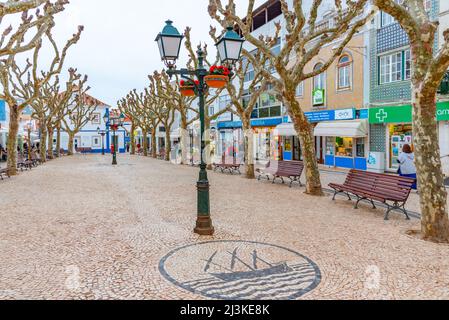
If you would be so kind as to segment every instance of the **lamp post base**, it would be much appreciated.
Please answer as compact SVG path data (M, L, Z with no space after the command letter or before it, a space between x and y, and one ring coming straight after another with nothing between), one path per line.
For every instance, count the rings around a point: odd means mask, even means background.
M214 227L213 226L211 218L207 216L201 217L203 216L199 216L197 220L196 228L194 230L195 233L202 236L210 236L214 235L215 231Z

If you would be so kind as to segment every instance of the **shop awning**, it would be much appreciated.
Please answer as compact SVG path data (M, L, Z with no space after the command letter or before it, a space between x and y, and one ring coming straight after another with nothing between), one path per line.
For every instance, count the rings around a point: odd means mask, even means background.
M323 122L319 123L316 127L314 133L315 136L328 137L340 137L357 138L368 137L368 120L354 120L352 121L345 121Z
M294 127L294 124L292 123L282 123L276 127L276 131L278 136L287 137L296 136L298 135Z

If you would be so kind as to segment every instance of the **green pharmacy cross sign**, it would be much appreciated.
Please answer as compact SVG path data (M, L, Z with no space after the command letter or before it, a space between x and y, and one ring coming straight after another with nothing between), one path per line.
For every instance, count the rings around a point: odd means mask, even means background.
M413 112L412 105L405 105L403 106L389 106L378 108L373 108L369 110L369 120L370 124L377 124L400 123L411 123L413 119ZM449 102L441 102L437 104L437 110L436 115L437 121L449 121Z
M412 122L412 106L411 105L407 106L389 107L377 108L369 109L370 115L369 119L371 124L397 123L406 122Z

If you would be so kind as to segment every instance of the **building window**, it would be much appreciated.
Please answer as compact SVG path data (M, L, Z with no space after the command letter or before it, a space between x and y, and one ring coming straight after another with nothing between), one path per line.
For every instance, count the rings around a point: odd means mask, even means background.
M301 82L298 86L296 90L296 95L297 97L301 97L304 96L304 82Z
M95 148L101 147L101 138L97 136L93 136L95 137L92 137L92 146Z
M101 124L101 114L99 113L93 113L91 117L92 124Z
M386 13L382 12L381 13L381 26L383 27L387 26L391 24L395 21L393 17Z
M395 19L387 13L381 12L381 26L384 27L394 23L395 21ZM403 0L394 0L394 2L399 3L397 4L402 4Z
M255 73L253 65L247 60L249 59L243 59L242 63L243 69L243 70L247 70L246 72L244 81L246 82L253 81L255 77ZM249 53L253 56L254 56L257 54L257 50L253 50L253 51ZM248 68L248 69L245 68L249 67Z
M314 90L319 89L325 90L325 74L324 72L314 77L314 87L313 85ZM324 65L320 63L315 66L314 71L316 71L322 68L323 66Z
M402 80L402 52L399 52L381 57L379 58L380 84L384 84L389 83L400 81Z
M347 89L351 87L352 69L352 62L349 56L345 55L339 60L338 69L338 90Z
M411 78L412 67L411 58L411 52L410 50L406 50L404 53L405 59L405 80L410 80Z

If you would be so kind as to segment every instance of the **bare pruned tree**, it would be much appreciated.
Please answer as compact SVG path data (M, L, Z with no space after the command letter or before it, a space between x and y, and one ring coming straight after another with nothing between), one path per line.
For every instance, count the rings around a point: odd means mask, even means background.
M10 14L13 14L26 11L38 7L43 4L49 1L47 0L11 0L7 1L4 1L0 2L0 18ZM57 1L63 4L68 3L68 1L64 0L66 1Z
M99 101L90 97L87 93L90 89L86 84L89 77L85 76L77 81L77 82L68 93L71 93L70 98L64 107L66 110L63 114L68 114L62 120L64 131L69 135L68 150L68 154L73 156L74 150L74 139L76 134L90 121L92 121L92 115L100 103Z
M302 0L293 0L290 7L286 0L280 0L285 24L285 38L279 54L271 51L270 43L267 39L255 37L252 33L253 15L255 0L249 0L246 19L242 19L236 15L234 0L229 0L225 7L220 0L209 0L209 15L223 26L236 25L248 42L254 46L265 55L277 72L277 75L272 74L267 66L248 56L255 70L262 73L265 78L269 79L286 107L293 121L304 151L305 169L307 179L306 192L311 195L323 196L318 164L315 151L313 129L295 95L296 89L300 83L307 79L312 78L326 71L341 54L354 35L371 19L376 10L365 13L365 9L369 0L348 1L335 0L334 4L335 10L332 24L324 27L319 27L319 12L322 7L323 0L313 0L310 11L306 17ZM332 56L325 61L319 68L310 72L306 72L306 67L315 57L319 55L323 47L334 42L338 42ZM281 24L276 22L276 33L280 35Z
M420 193L422 220L422 234L425 239L437 242L449 242L449 219L447 207L447 192L444 185L444 175L442 171L442 166L440 150L436 141L438 141L437 121L435 116L436 112L437 91L441 82L449 67L449 30L444 31L444 42L439 50L435 52L435 43L439 25L438 21L432 21L425 9L423 1L404 0L401 5L391 0L374 0L373 4L395 18L407 34L411 44L412 78L413 128L414 133L415 159Z
M165 129L165 160L170 162L171 140L171 133L172 129L175 119L176 105L176 101L171 99L167 99L165 93L168 89L164 86L161 74L155 72L153 76L149 75L150 85L148 93L148 98L152 100L152 104L156 115L160 122L164 125Z
M41 133L40 144L40 156L42 161L46 161L46 156L53 159L53 138L55 130L60 128L62 119L66 116L67 109L65 108L73 93L73 89L77 81L81 80L81 75L77 73L77 69L71 68L68 70L69 74L69 78L66 83L66 90L61 93L59 76L57 76L51 81L44 84L40 89L40 96L30 104L34 111L32 117L39 121Z
M51 80L50 79L61 72L68 50L79 41L83 28L79 25L77 33L72 36L61 50L52 35L52 30L54 26L54 14L62 11L65 1L60 1L54 4L47 2L44 7L43 16L48 18L43 23L49 24L44 33L44 39L48 40L51 45L54 56L47 71L40 74L38 73L39 55L43 40L42 38L35 38L34 48L32 51L32 57L27 59L25 65L21 66L17 63L16 58L17 53L14 49L2 60L0 60L0 81L3 87L3 91L0 97L4 99L8 103L10 110L10 118L8 142L8 171L14 176L17 172L16 164L17 150L17 138L19 123L19 119L21 112L35 100L39 97L41 87ZM20 48L25 40L23 36L13 41L15 48ZM33 24L33 19L24 14L22 19L22 24ZM35 15L42 17L39 12Z
M227 91L229 95L231 103L228 107L230 111L241 119L244 138L246 179L255 179L254 152L254 133L251 124L251 117L259 101L260 96L263 92L267 91L267 87L270 82L269 78L265 77L260 68L255 71L254 78L248 84L246 77L251 65L250 61L257 61L257 65L263 65L267 66L268 58L261 49L251 53L243 49L243 59L239 61L233 71L233 75L227 86ZM273 47L277 42L277 36L267 38L266 46ZM216 34L216 28L211 27L210 34L216 44L219 39ZM264 41L265 39L261 37L259 40Z
M187 164L188 144L188 127L199 119L197 109L192 108L192 105L196 98L194 97L186 97L181 94L180 89L180 81L178 75L173 82L164 71L161 73L154 73L162 78L162 89L158 93L161 97L168 101L168 103L172 105L180 115L181 155L181 164ZM189 117L192 113L196 115L192 117Z

